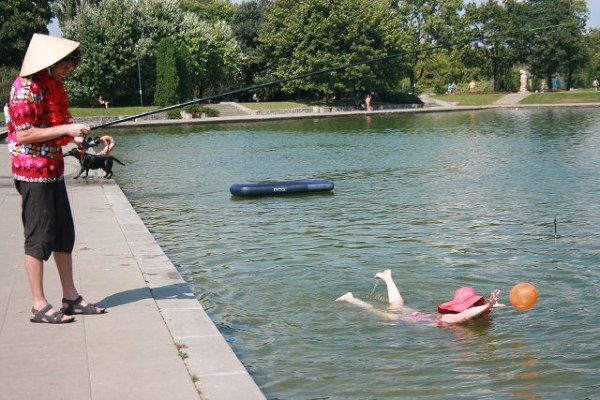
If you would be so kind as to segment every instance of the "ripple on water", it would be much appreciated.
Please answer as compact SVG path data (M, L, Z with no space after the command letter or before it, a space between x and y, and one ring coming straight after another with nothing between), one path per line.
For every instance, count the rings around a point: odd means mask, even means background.
M310 399L491 398L594 398L598 393L600 334L593 317L599 307L600 245L597 239L600 169L600 116L587 110L510 111L373 117L367 132L364 118L324 119L189 128L182 132L168 127L161 131L114 133L127 152L128 172L116 177L135 208L187 281L192 283L202 303L223 334L236 339L232 347L268 398ZM409 306L425 311L434 311L438 303L449 300L456 286L471 285L485 295L498 286L508 304L508 290L519 281L533 281L541 294L535 309L522 313L510 307L494 311L492 320L447 329L389 321L333 300L348 290L378 307L386 308L384 284L375 285L374 273L390 267ZM332 194L236 200L227 190L235 182L309 177L333 178L336 186ZM147 152L154 154L151 180L147 179Z

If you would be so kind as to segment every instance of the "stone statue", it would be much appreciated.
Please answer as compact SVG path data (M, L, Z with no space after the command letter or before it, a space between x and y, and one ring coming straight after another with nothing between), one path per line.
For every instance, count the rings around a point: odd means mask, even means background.
M524 70L520 70L520 88L519 92L522 93L526 93L528 92L527 87L527 82L528 76L526 71Z

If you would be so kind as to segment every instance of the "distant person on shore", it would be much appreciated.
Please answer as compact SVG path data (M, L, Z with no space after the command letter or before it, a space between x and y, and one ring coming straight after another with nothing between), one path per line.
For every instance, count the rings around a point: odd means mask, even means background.
M9 107L8 103L5 103L4 106L4 117L5 125L8 125L8 123L10 120Z
M104 106L106 110L109 106L109 102L105 100L104 100L102 96L99 96L98 101L99 104Z
M468 86L468 88L470 93L474 93L476 88L476 84L475 80L471 80Z
M453 299L438 306L438 313L435 315L414 310L405 306L399 290L392 277L391 270L388 269L375 275L375 279L381 279L386 283L389 305L388 310L380 310L369 304L355 297L349 292L340 297L335 301L344 301L394 321L399 321L437 325L450 324L457 324L488 315L493 308L505 306L497 301L501 291L495 289L490 295L489 301L477 294L472 287L462 287L456 290Z
M454 81L451 81L448 85L448 94L450 95L455 94L457 87Z
M365 97L365 106L367 111L371 111L372 110L372 106L371 104L372 98L371 94L367 94Z
M598 78L597 78L593 81L593 85L594 91L598 91L600 87L600 82Z
M83 124L72 123L68 107L69 101L64 85L64 80L80 62L81 55L79 42L35 33L27 49L20 72L12 85L9 102L10 114L13 118L8 128L8 149L10 154L15 187L22 198L22 219L25 237L24 252L24 265L33 301L30 318L31 322L58 324L74 322L73 314L104 314L105 309L85 301L76 288L73 276L72 255L75 239L75 230L64 178L63 146L73 141L80 146L91 127ZM43 288L44 263L53 254L58 271L62 288L62 308L58 311L48 302Z

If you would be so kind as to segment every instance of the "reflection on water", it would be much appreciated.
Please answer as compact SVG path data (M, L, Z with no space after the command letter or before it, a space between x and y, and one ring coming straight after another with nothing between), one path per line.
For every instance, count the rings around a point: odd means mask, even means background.
M197 294L222 333L237 340L231 345L269 399L528 398L592 398L600 392L597 378L600 367L599 336L594 317L599 306L600 246L598 240L600 157L600 116L594 109L570 110L555 109L329 119L113 132L119 143L117 156L129 165L115 176L141 217ZM470 285L485 293L500 287L506 304L509 289L520 280L534 283L541 294L535 309L522 313L508 307L495 311L492 320L442 329L425 325L393 323L332 301L349 290L371 303L385 307L385 287L374 285L373 274L390 267L409 306L430 313L460 285ZM333 194L233 200L227 188L235 182L326 177L336 182ZM556 217L558 237L553 236Z

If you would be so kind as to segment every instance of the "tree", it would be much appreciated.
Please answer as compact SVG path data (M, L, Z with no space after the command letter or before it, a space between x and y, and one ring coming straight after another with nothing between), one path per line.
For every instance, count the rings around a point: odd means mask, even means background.
M75 17L80 7L85 4L89 5L92 4L97 5L100 0L55 0L51 2L51 8L53 13L58 20L60 25L63 26L70 21Z
M226 0L181 0L181 8L185 11L191 12L197 16L201 20L212 22L222 21L231 22L235 11L235 6Z
M429 63L424 60L433 54L422 50L427 48L448 45L447 54L451 53L453 49L450 45L460 40L463 36L460 14L462 10L463 0L399 0L392 3L397 10L400 22L399 29L404 32L406 45L413 53L410 80L411 92L415 94L417 82L426 74ZM439 71L429 71L429 73L435 73L439 75ZM438 51L438 58L441 53Z
M83 3L74 18L68 22L62 29L65 36L74 38L82 43L82 47L85 55L82 63L73 73L68 83L73 102L86 103L100 95L111 100L111 104L133 103L137 102L138 90L138 58L140 62L143 87L143 92L147 94L154 92L155 73L155 53L157 44L164 38L178 35L183 16L177 0L104 0L96 5L91 2Z
M524 17L525 13L524 4L509 0L502 5L495 0L491 0L478 6L470 2L465 9L465 21L472 33L472 37L481 39L471 43L463 52L463 60L467 66L480 68L481 74L492 79L491 90L513 90L515 86L513 74L513 66L524 61L526 57L527 33L527 23Z
M585 80L587 85L591 85L594 79L600 79L600 29L591 29L586 36L586 46L589 57L587 67L585 73Z
M267 66L266 78L282 78L370 59L396 53L400 50L397 27L390 14L388 0L375 0L368 2L358 2L350 0L308 0L299 2L294 0L278 0L267 10L259 35L260 48ZM379 63L366 64L340 71L288 82L281 86L282 92L299 94L317 91L324 94L349 93L359 89L382 91L396 85L403 70L398 60L393 60Z
M567 90L572 87L572 77L575 70L585 64L587 57L585 50L585 39L584 35L587 18L587 5L585 0L529 0L529 16L538 26L563 25L549 31L532 32L530 43L530 55L528 60L531 68L531 72L537 75L544 76L550 81L553 75L566 70L567 74Z
M0 104L4 105L5 102L8 102L9 98L9 94L11 89L12 84L19 72L20 71L16 67L12 67L0 66Z
M22 61L24 57L28 43L34 33L48 33L47 27L52 17L50 6L48 1L31 0L5 0L0 3L0 62L2 66L20 67Z
M186 13L182 23L182 30L178 39L188 48L191 62L190 77L197 94L203 96L207 90L215 92L226 86L231 87L238 83L239 69L242 59L242 54L238 44L234 37L230 26L223 21L211 22L201 20L195 15L191 13Z
M181 100L179 95L180 81L178 70L178 53L175 42L173 38L166 38L161 41L157 47L156 68L156 89L154 93L154 105L164 106L177 103Z
M265 67L264 59L260 52L258 38L260 27L267 9L273 4L273 0L250 0L242 3L236 7L231 26L236 39L239 44L244 55L243 63L241 66L242 84L249 85L255 82L261 72Z

